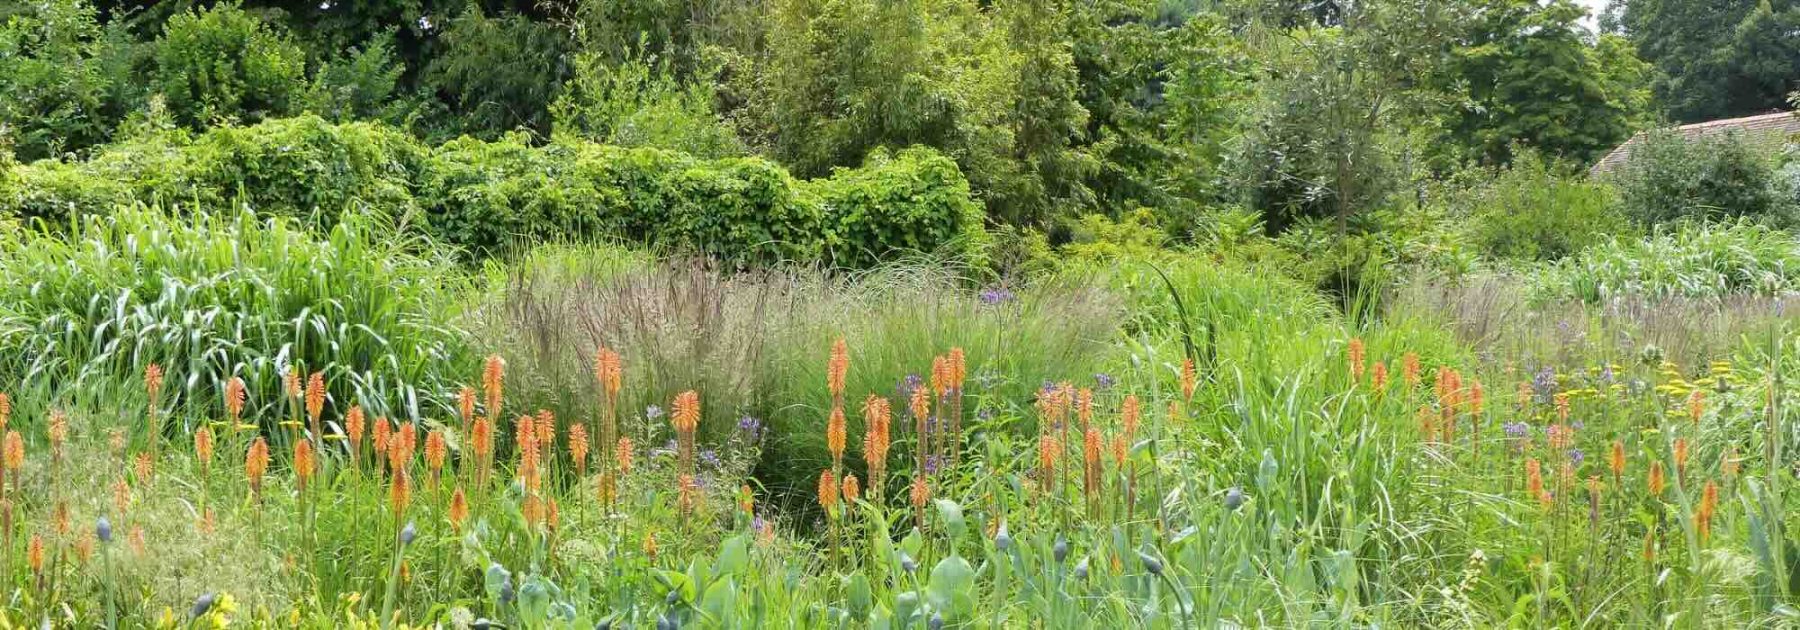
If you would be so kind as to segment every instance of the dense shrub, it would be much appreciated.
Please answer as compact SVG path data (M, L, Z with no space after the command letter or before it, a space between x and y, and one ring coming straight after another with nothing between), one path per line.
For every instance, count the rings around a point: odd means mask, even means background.
M19 155L26 160L47 157L61 151L83 148L104 140L111 133L114 104L108 97L120 78L107 71L110 31L100 25L95 8L70 0L56 0L19 8L20 13L8 16L8 11L0 10L0 69L0 123Z
M1597 303L1616 297L1690 297L1709 298L1735 294L1777 295L1800 291L1800 243L1790 234L1758 224L1742 221L1723 225L1681 225L1677 230L1643 239L1615 239L1538 273L1532 280L1532 292L1538 299L1571 298Z
M250 127L220 127L194 137L173 129L149 133L110 145L86 162L70 163L41 161L19 167L10 185L0 182L0 206L13 215L62 223L72 214L104 213L135 200L157 200L185 206L224 207L237 199L264 213L300 216L316 212L332 217L347 209L374 209L398 215L412 209L411 175L424 150L402 132L370 122L333 125L311 115L270 121Z
M216 412L216 386L235 375L249 383L251 409L280 405L280 376L288 368L327 372L333 385L330 400L340 410L353 403L396 418L445 417L455 379L467 379L474 366L462 349L463 335L445 325L454 314L454 268L404 252L412 248L382 222L351 213L326 234L313 234L285 218L263 219L250 212L176 218L157 210L131 209L82 219L71 233L24 231L0 240L0 376L10 383L54 383L59 387L102 385L140 373L152 362L161 364L179 401Z
M926 148L911 148L892 155L885 151L872 152L861 169L837 169L829 179L813 181L811 187L823 204L836 238L832 248L834 262L849 266L864 266L886 258L893 250L937 252L962 257L981 250L985 237L982 207L971 199L969 185L951 159Z
M180 122L201 128L223 118L252 122L267 116L278 116L292 111L305 89L305 52L287 36L233 3L222 3L209 9L180 14L170 19L156 45L156 84Z
M1609 186L1566 171L1532 151L1518 151L1510 168L1481 168L1461 173L1439 189L1450 218L1469 221L1466 225L1475 244L1489 257L1530 261L1561 259L1628 228L1626 218L1614 207L1614 193Z
M1670 130L1648 133L1635 148L1627 162L1616 176L1624 211L1635 220L1652 225L1682 219L1710 219L1743 217L1791 225L1795 208L1790 183L1776 176L1776 160L1772 148L1734 133L1716 134L1694 139L1686 138Z
M82 162L40 161L8 168L0 182L0 213L61 225L72 215L103 214L141 200L217 209L240 201L268 215L312 216L327 224L345 211L373 212L410 225L416 212L431 234L478 257L495 254L516 241L623 239L667 250L702 253L737 264L829 259L839 265L866 266L897 252L924 251L971 259L980 250L985 236L980 209L952 160L925 148L874 154L862 169L841 169L825 180L797 181L775 163L756 157L707 160L668 150L601 145L566 136L545 146L532 146L522 133L490 141L464 137L431 150L394 128L375 123L333 124L307 114L246 127L220 127L198 135L154 124Z

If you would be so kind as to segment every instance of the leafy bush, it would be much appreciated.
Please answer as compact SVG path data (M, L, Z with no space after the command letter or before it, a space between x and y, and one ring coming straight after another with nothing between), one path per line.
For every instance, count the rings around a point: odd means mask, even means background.
M1605 184L1586 180L1583 176L1569 172L1532 151L1518 151L1510 168L1480 168L1462 173L1441 190L1451 218L1468 220L1467 228L1482 253L1495 258L1531 261L1561 259L1628 228L1626 218L1615 210L1613 190Z
M1670 130L1650 132L1641 140L1616 176L1623 208L1630 218L1650 225L1685 219L1712 219L1744 217L1785 225L1794 223L1795 203L1791 183L1777 177L1774 152L1770 148L1735 133L1716 134L1690 140Z
M111 33L99 23L96 10L87 3L67 0L36 3L12 16L0 10L0 85L0 123L21 157L28 160L51 156L60 151L84 148L105 140L111 131L117 109L109 97L117 77L106 71L105 58L111 49Z
M1539 272L1532 280L1532 294L1539 299L1571 298L1598 303L1621 296L1648 298L1671 297L1717 297L1735 294L1777 295L1800 290L1800 243L1789 233L1745 221L1721 225L1683 225L1674 232L1658 234L1644 239L1617 239L1590 249L1573 258Z
M352 212L327 234L314 236L287 219L262 219L247 210L232 214L199 214L178 218L151 208L82 218L69 234L27 230L0 241L0 375L11 383L55 383L60 389L110 383L160 363L179 402L216 412L218 386L235 375L248 382L251 409L279 406L281 374L289 368L326 372L334 385L329 401L338 410L359 403L374 413L410 418L448 416L448 409L424 406L447 403L455 380L473 372L459 333L445 324L452 313L453 268L402 251L414 248L384 223Z
M439 38L442 51L431 60L421 80L457 111L438 123L442 134L471 133L488 139L521 127L545 134L550 129L549 107L568 72L566 51L570 42L561 28L514 13L488 17L473 3L448 24Z
M985 235L982 207L971 199L968 182L962 176L954 161L930 149L915 147L891 154L881 149L872 153L860 169L836 169L829 179L811 181L809 187L822 203L834 237L831 250L834 263L861 268L887 258L894 251L919 251L939 253L966 259L983 250Z
M284 34L230 1L208 9L172 16L156 45L157 87L180 122L199 129L222 118L250 122L291 112L305 91L305 52Z
M711 158L743 155L747 151L732 129L714 112L712 91L706 84L707 76L686 83L676 80L668 63L634 57L612 66L599 55L587 54L577 60L575 73L551 108L557 134L569 134L607 144L630 147L652 147L682 151L698 157Z
M261 212L282 215L303 215L316 212L330 218L347 209L402 214L412 209L411 176L424 151L405 133L378 124L356 123L333 125L311 115L270 121L250 127L219 127L194 137L179 131L163 131L126 139L107 147L88 161L75 163L42 161L20 167L10 186L0 182L0 202L10 214L62 224L71 215L102 214L135 200L159 200L169 203L219 209L239 199Z

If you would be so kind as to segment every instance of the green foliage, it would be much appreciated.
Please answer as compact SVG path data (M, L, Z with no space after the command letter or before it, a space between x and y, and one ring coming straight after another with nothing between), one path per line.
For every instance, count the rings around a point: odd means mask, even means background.
M169 20L156 44L156 87L179 122L199 129L220 120L252 122L293 112L300 103L305 89L305 54L284 32L240 8L236 3L225 2L208 9L179 14Z
M1084 215L1072 228L1070 242L1061 246L1060 250L1071 264L1084 264L1118 260L1154 260L1162 253L1167 233L1157 225L1154 212L1142 208L1128 214L1116 222L1103 215L1095 214Z
M1570 298L1598 304L1619 297L1661 298L1665 297L1714 298L1736 295L1782 295L1800 290L1800 245L1791 234L1760 225L1743 221L1716 225L1683 225L1674 230L1641 239L1618 238L1588 249L1563 263L1541 270L1532 280L1532 295L1539 300Z
M0 348L4 349L0 370L8 382L72 389L108 383L143 371L152 362L163 366L174 405L217 414L218 388L233 375L246 379L251 409L279 409L281 376L290 366L303 372L323 371L332 376L331 404L340 409L359 403L374 413L413 418L445 413L440 405L453 382L444 380L472 368L459 333L447 325L454 312L447 266L402 252L409 246L384 223L352 213L326 234L314 235L289 220L260 218L248 210L232 214L190 214L179 219L154 209L132 209L77 220L70 233L17 231L0 245Z
M1619 25L1637 46L1639 56L1659 69L1653 86L1660 105L1675 121L1694 122L1760 113L1782 106L1785 94L1795 88L1794 77L1800 76L1800 45L1792 34L1800 22L1800 5L1788 0L1636 0L1620 3Z
M878 149L860 169L837 169L829 179L813 180L808 189L822 206L834 238L829 248L834 264L861 268L888 259L893 252L926 252L978 264L977 254L985 249L986 235L981 207L971 199L968 182L963 179L953 160L926 148L912 147L891 155Z
M705 86L704 78L684 84L675 79L668 63L636 56L612 64L597 55L585 54L577 58L575 73L551 107L556 134L566 134L597 142L626 147L652 147L675 150L706 159L742 155L747 151L732 129L714 112L712 91Z
M108 71L106 58L112 49L114 34L100 24L95 8L76 0L58 0L40 3L10 16L0 12L0 74L0 124L18 156L26 161L50 156L62 151L82 149L108 139L118 107L110 97L116 81L122 80Z
M1537 261L1562 259L1628 229L1626 217L1617 210L1614 191L1607 184L1587 180L1585 175L1547 159L1534 151L1516 153L1510 167L1472 169L1453 178L1436 192L1437 202L1449 206L1449 216L1464 224L1482 253L1494 259Z
M1651 225L1686 219L1713 219L1743 217L1784 225L1794 222L1795 200L1792 184L1776 176L1776 154L1766 145L1733 132L1689 138L1671 130L1651 131L1633 148L1628 160L1615 174L1624 212L1634 220Z
M135 201L157 200L190 209L227 207L236 199L268 215L316 216L322 221L334 220L339 213L352 210L400 217L412 211L412 174L425 153L409 136L383 125L367 123L330 124L315 116L301 116L244 127L219 127L193 137L178 131L159 131L124 139L83 162L42 161L20 167L11 185L0 184L5 213L61 225L80 215L105 213Z
M495 17L486 15L477 5L471 4L446 25L440 37L441 50L426 67L423 82L455 110L454 120L436 121L436 133L447 135L468 133L489 139L520 127L544 135L550 130L549 107L569 70L567 53L571 45L565 32L549 24L535 21L520 13L508 13Z
M335 121L346 121L360 119L394 119L403 106L395 101L406 66L395 59L393 36L387 35L374 39L362 46L352 48L337 58L323 62L314 75L311 87L305 98L305 110Z
M1568 0L1545 4L1522 0L1497 0L1470 25L1468 38L1454 52L1447 73L1450 80L1467 84L1469 102L1457 109L1448 126L1456 147L1474 152L1474 156L1491 163L1506 162L1515 143L1535 147L1552 155L1587 161L1612 148L1631 134L1633 121L1642 119L1644 113L1631 110L1642 87L1623 84L1619 79L1646 75L1640 62L1614 50L1603 53L1589 43L1581 19L1586 11ZM1606 63L1627 65L1607 68Z

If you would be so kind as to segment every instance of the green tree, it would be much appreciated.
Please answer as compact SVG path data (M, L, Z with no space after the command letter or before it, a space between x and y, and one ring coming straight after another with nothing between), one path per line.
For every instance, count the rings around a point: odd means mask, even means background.
M80 150L108 140L126 106L121 97L130 82L127 56L135 53L125 32L102 25L95 7L79 0L53 0L21 6L10 15L0 14L0 76L0 121L19 158L27 161L48 157L63 151Z
M451 134L468 133L491 139L507 131L524 128L545 136L550 131L549 107L569 72L568 53L571 47L568 33L552 24L536 21L523 14L510 12L496 17L488 16L479 6L471 5L447 25L441 36L441 48L426 70L425 84L458 114L445 131Z
M1497 0L1483 4L1485 8L1467 25L1466 34L1453 53L1445 78L1466 91L1466 100L1452 111L1446 125L1454 146L1489 164L1507 162L1516 143L1536 147L1553 155L1588 160L1628 137L1641 115L1632 110L1636 88L1621 81L1621 73L1632 73L1631 69L1603 65L1633 62L1610 51L1608 58L1586 41L1585 30L1579 23L1585 11L1568 0L1542 4L1534 0Z
M1619 28L1636 44L1639 56L1659 70L1653 86L1660 105L1677 121L1692 122L1758 113L1780 107L1787 92L1795 87L1800 74L1800 39L1792 35L1800 25L1800 2L1787 0L1614 0L1611 11Z
M265 117L291 114L304 88L305 59L303 51L277 28L246 12L234 3L222 3L210 9L179 14L170 19L156 45L156 85L179 123L198 128L223 118L253 123Z

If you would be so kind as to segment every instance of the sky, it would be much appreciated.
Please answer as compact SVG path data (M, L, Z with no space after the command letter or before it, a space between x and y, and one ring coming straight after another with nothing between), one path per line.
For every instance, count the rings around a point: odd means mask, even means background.
M1608 0L1576 0L1576 3L1588 9L1589 13L1588 17L1583 23L1591 30L1597 30L1598 26L1597 22L1599 15L1605 11Z

